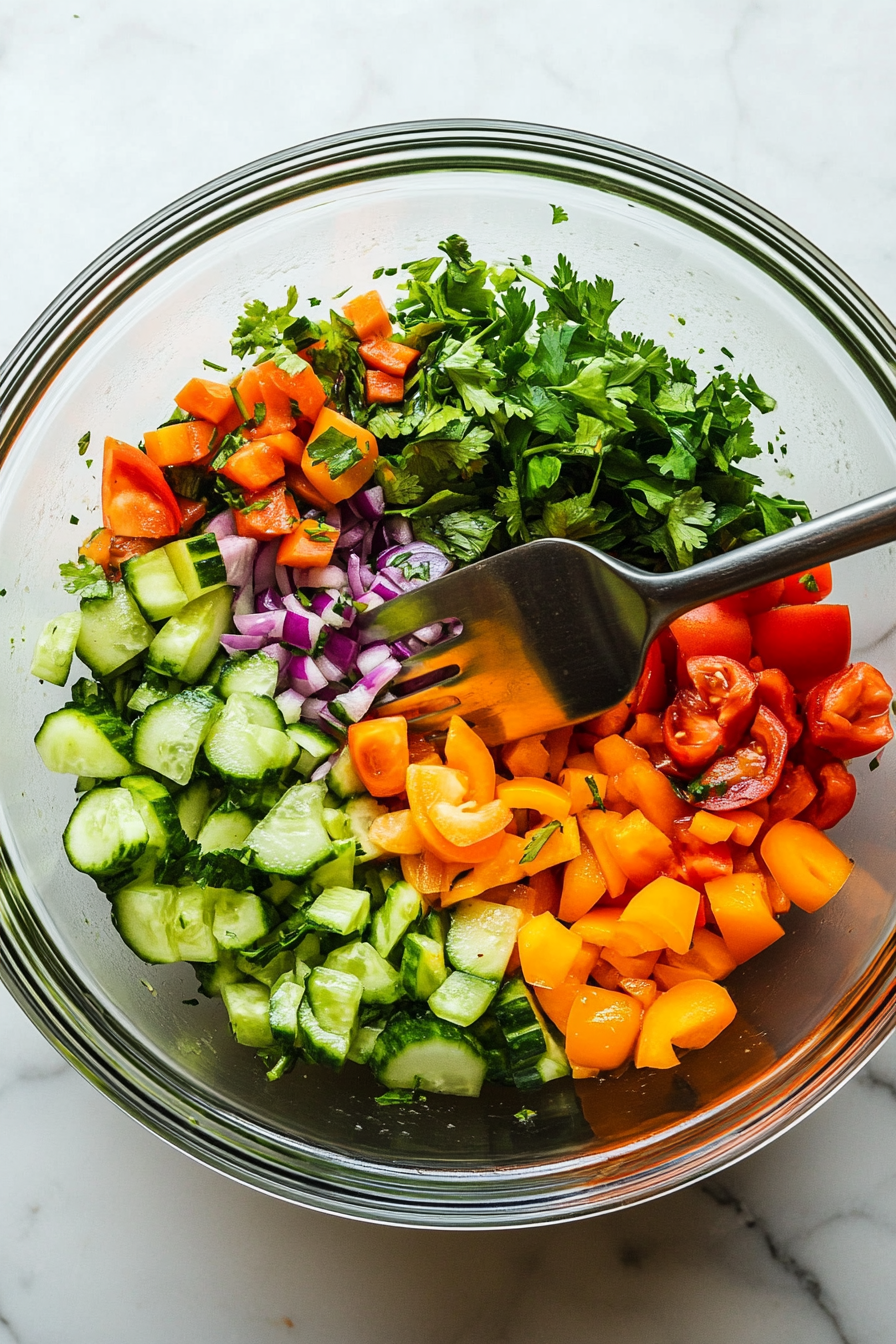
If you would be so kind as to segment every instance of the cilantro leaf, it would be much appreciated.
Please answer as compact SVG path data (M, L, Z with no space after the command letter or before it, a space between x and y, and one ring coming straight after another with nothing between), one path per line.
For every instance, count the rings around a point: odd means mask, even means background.
M271 308L261 299L253 300L245 304L244 310L231 337L231 352L242 361L259 350L264 354L272 351L282 343L283 336L293 320L292 313L298 301L298 294L295 286L289 286L286 304L278 308Z
M313 463L325 463L330 479L334 480L362 460L363 454L355 438L343 433L334 426L331 426L308 445L307 451Z
M485 552L498 525L498 519L483 510L459 510L443 515L439 521L439 528L449 553L462 563L469 563L477 559Z
M73 594L79 594L82 600L111 597L112 588L101 566L84 555L80 555L77 562L62 562L59 566L59 571L63 581L63 586L66 591Z
M657 548L663 550L674 568L685 568L693 563L694 551L703 549L708 545L707 529L711 523L715 512L715 505L710 501L704 500L699 487L694 487L677 496L670 506L665 525L655 535Z
M561 538L582 539L592 536L597 532L600 523L609 511L609 506L605 504L593 508L591 494L585 494L546 504L542 516L547 535Z
M569 217L566 211L560 206L555 204L551 204L552 216L552 225L568 221Z
M777 405L776 399L763 392L756 383L753 375L749 374L746 378L738 378L738 387L745 398L763 414L769 413L775 409Z
M78 450L79 456L84 456L88 450L91 438L91 433L88 429L78 440Z
M496 386L497 368L484 354L476 337L471 337L462 343L452 337L446 342L441 362L443 368L453 383L467 410L481 416L498 411L502 402L492 393Z
M531 836L519 860L521 866L534 862L549 839L561 826L561 822L555 819L538 828Z
M516 472L510 471L510 484L506 486L498 486L496 492L497 501L495 505L495 512L498 517L504 520L508 535L513 539L526 532L520 497L517 485Z

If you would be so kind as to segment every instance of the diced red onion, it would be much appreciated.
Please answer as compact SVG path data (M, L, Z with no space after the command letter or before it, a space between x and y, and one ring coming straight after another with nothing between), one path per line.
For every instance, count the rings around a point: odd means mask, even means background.
M328 626L337 630L347 628L354 623L357 613L352 603L346 600L345 590L317 592L311 603L311 608L322 620Z
M374 536L378 525L370 525L367 530L360 546L359 557L363 565L366 564L370 557L373 547Z
M328 684L340 680L343 674L342 669L333 662L327 656L325 652L314 659L315 665L320 673L325 677Z
M336 548L340 550L355 547L363 539L366 534L366 526L363 522L359 522L354 526L342 532L336 544Z
M406 643L412 654L417 654L423 651L428 646L411 634L410 636L406 637Z
M262 647L261 652L269 657L277 663L282 672L286 672L291 656L288 649L283 645L278 642L271 642Z
M300 720L305 697L292 688L288 688L275 696L275 702L283 715L284 721L288 724L296 723Z
M379 574L374 576L369 591L387 600L399 595L404 589L400 586L404 581L400 574L398 584L389 576Z
M252 580L258 544L254 538L242 537L229 534L217 537L219 548L224 561L227 581L232 587L241 588Z
M269 611L244 615L234 615L234 622L240 634L251 635L263 635L269 640L282 638L285 618L287 614L285 611Z
M391 517L385 521L385 530L392 542L402 546L406 546L414 541L412 526L407 519L400 517Z
M362 565L356 552L348 555L347 568L349 590L353 599L360 599L365 591L361 576Z
M318 765L312 773L310 777L311 782L316 782L325 778L329 773L336 759L338 752L333 752L325 761Z
M239 634L235 635L225 634L220 637L220 642L227 652L231 654L245 652L251 652L259 650L269 638L265 635L247 635Z
M227 508L209 520L203 528L203 532L214 534L220 542L221 538L236 535L236 529L235 520L231 509Z
M288 677L291 688L306 697L316 694L327 686L327 679L318 669L310 656L299 654L291 657L288 664Z
M347 574L341 568L335 565L329 565L324 567L305 569L295 569L294 574L296 588L344 588L348 585Z
M384 642L375 642L360 650L357 655L357 667L362 677L387 660L391 656L389 645Z
M378 694L388 685L401 669L400 663L395 658L390 658L380 664L349 689L336 697L331 703L331 711L336 718L347 724L357 722L367 714Z
M403 660L411 657L414 651L405 640L397 640L391 644L391 653L394 658Z
M292 576L292 571L285 566L276 563L275 568L275 583L278 590L282 595L291 594L294 590L294 586Z
M353 497L354 506L360 516L370 521L378 520L383 514L385 509L385 500L382 488L376 484L364 488Z
M232 612L234 616L253 613L255 609L255 601L251 581L237 591L232 602Z
M279 592L274 588L267 588L256 595L255 604L255 610L258 612L269 612L283 610L285 603Z
M342 526L342 519L340 509L338 504L332 506L325 514L325 521L329 527L333 528L339 531Z
M328 661L340 669L341 675L349 673L354 667L358 651L357 641L342 631L332 630L327 640L325 654Z
M323 621L314 612L301 608L298 612L286 609L282 637L285 643L297 649L310 653L316 645L323 628Z
M420 641L425 645L432 645L440 641L443 633L441 623L438 622L421 628L413 632L415 638Z
M275 576L276 558L280 543L280 537L260 545L256 556L254 571L254 584L256 591L269 588L274 588L276 584Z
M373 570L366 564L362 562L360 569L360 577L361 581L364 586L365 591L369 591L375 580L375 575Z

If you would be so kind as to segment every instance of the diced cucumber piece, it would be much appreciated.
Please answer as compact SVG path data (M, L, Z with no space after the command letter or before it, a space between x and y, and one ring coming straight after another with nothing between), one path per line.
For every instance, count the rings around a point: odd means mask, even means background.
M298 1010L305 993L305 981L292 972L281 976L272 988L269 1009L270 1028L275 1041L284 1046L294 1048L301 1044L301 1035L298 1023Z
M338 1071L344 1064L351 1042L351 1036L326 1030L317 1019L311 1005L307 992L298 1006L298 1021L303 1051L310 1061Z
M295 771L304 778L308 778L316 767L320 764L338 748L339 742L333 737L314 726L306 723L296 723L288 726L287 731L300 750L294 764Z
M146 621L123 583L112 584L111 597L84 599L81 603L81 620L76 649L78 657L98 676L107 677L126 665L150 646L156 637L156 632Z
M272 908L258 896L250 892L238 892L223 888L207 888L214 896L213 935L219 946L231 950L239 950L249 946L267 933L272 927L275 921Z
M542 1055L546 1049L546 1030L543 1018L533 996L521 976L515 976L503 985L495 1000L493 1011L505 1039L512 1067L525 1065Z
M262 893L266 899L276 906L280 905L290 897L299 892L299 887L289 879L276 877Z
M355 844L352 839L333 841L335 857L314 871L311 877L312 890L321 891L327 887L351 887L354 879L355 855Z
M313 931L308 931L296 945L294 954L297 962L301 962L312 968L322 963L325 959L321 949L320 935Z
M127 702L127 707L136 714L141 714L152 705L164 699L177 692L180 688L180 684L174 679L163 677L151 671L147 671Z
M422 921L420 931L440 944L443 949L446 943L447 931L449 924L449 912L432 909L427 912Z
M198 963L194 964L201 992L208 997L221 997L225 985L243 982L247 978L237 966L235 954L224 949L220 949L217 962L211 963Z
M498 983L492 980L485 980L465 972L455 970L450 973L442 984L428 999L428 1008L438 1017L464 1027L469 1026L485 1013L497 991Z
M370 892L372 908L377 909L385 902L387 891L401 876L401 868L394 864L382 865L369 864L364 866L363 871L360 875L361 880Z
M222 995L235 1039L239 1044L259 1049L274 1045L274 1038L271 1031L269 1016L270 993L266 986L250 982L223 985Z
M154 963L164 963L180 961L215 962L219 952L212 931L212 919L214 908L214 893L209 889L193 885L181 887L148 883L134 883L118 891L112 899L113 919L124 941L143 960Z
M147 667L163 675L174 676L191 685L199 681L212 662L218 650L220 637L231 627L231 588L223 587L190 601L178 614L170 618L152 640L147 653Z
M388 1089L417 1089L463 1096L478 1097L486 1074L486 1057L475 1040L455 1025L428 1014L417 1017L398 1012L389 1021L377 1039L369 1062L377 1080Z
M226 570L215 533L205 532L196 536L168 543L164 549L173 570L189 602L226 584Z
M491 1012L487 1012L468 1028L485 1053L487 1065L486 1079L508 1085L512 1085L510 1058L505 1039L498 1022Z
M357 849L350 822L341 808L330 807L325 805L323 814L325 827L328 833L335 842L350 839L353 851L356 855Z
M450 925L446 941L447 958L457 970L486 979L500 981L504 974L515 944L523 916L517 908L473 898L462 902L452 908Z
M218 956L218 945L213 933L213 923L217 892L215 888L191 884L173 888L172 934L178 961L215 962Z
M213 686L217 689L222 672L232 661L230 657L223 649L219 649L206 669L200 680L201 685Z
M218 852L232 850L237 851L241 850L244 842L255 825L255 819L247 812L242 810L224 811L219 809L211 814L205 822L196 838L202 853Z
M401 968L401 981L405 991L413 1000L427 1001L447 977L443 943L418 932L410 932L404 938Z
M368 921L370 913L370 896L366 889L361 890L341 887L326 888L307 908L306 913L309 922L320 928L345 936L361 931Z
M357 772L352 761L348 745L345 745L342 749L331 767L326 780L328 788L341 800L345 800L366 793L366 787Z
M361 864L384 856L384 851L370 840L369 830L374 820L388 811L385 805L381 804L375 799L365 794L351 799L346 803L343 809L350 828L350 832L356 843L356 861Z
M294 971L296 962L295 953L291 950L286 950L277 954L266 965L243 957L238 953L236 959L236 965L240 972L271 988L281 976Z
M352 1037L347 1055L347 1059L362 1065L368 1063L370 1059L377 1040L383 1029L379 1026L364 1025L358 1027Z
M294 785L287 790L271 810L255 827L245 841L245 849L253 866L265 871L284 876L301 877L312 871L334 856L333 845L323 825L323 800L325 788L321 782Z
M374 913L370 935L370 942L383 958L387 958L407 932L411 925L421 914L421 896L408 882L397 881L390 887L384 904Z
M259 652L239 660L231 660L223 666L217 684L218 691L225 699L235 692L248 692L259 696L274 697L279 675L279 666L275 660L266 654Z
M214 794L211 781L202 777L191 780L178 796L176 806L182 827L189 840L196 840L214 800Z
M226 702L223 711L212 727L203 745L206 758L211 766L224 778L239 781L262 781L276 778L293 762L297 748L283 730L283 719L272 699L235 691Z
M165 548L159 548L132 558L122 564L122 577L127 588L138 604L145 616L151 621L162 621L176 614L186 605L188 598L175 573Z
M325 966L355 976L362 984L362 1003L367 1003L389 1004L397 1001L401 996L402 989L401 978L391 965L367 942L353 941L333 950L326 959Z
M515 1086L522 1090L534 1089L557 1079L568 1075L571 1071L567 1056L549 1028L545 1027L544 1033L546 1048L542 1054L526 1063L512 1069L512 1080Z
M168 790L159 780L147 775L134 775L124 778L122 785L131 794L134 804L142 816L149 838L149 850L156 859L165 855L182 853L187 844L187 838L181 825L175 804Z
M150 837L142 815L128 790L121 787L97 787L84 795L74 809L63 836L63 843L70 862L77 870L93 876L107 877L123 871L142 858L148 848Z
M76 794L83 794L96 786L98 781L88 776L78 776L75 782L75 790Z
M61 687L67 681L80 630L81 611L63 613L47 623L37 641L30 670L33 676Z
M191 688L150 706L134 727L134 755L139 764L182 785L189 784L198 752L222 708L220 700L212 690L207 688Z
M35 744L45 766L52 771L100 779L120 778L133 772L136 768L128 758L132 746L130 729L117 717L99 710L90 712L69 707L47 715L35 738Z
M335 1033L346 1038L346 1053L351 1036L356 1028L363 989L361 982L355 975L320 965L311 971L307 981L307 989L314 1016L325 1031Z

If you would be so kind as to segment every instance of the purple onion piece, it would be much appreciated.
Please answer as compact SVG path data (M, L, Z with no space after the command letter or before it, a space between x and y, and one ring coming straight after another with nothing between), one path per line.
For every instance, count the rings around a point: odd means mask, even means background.
M364 488L354 496L354 505L359 515L369 521L376 521L383 515L385 508L385 500L382 488L376 484Z
M365 591L369 591L375 580L375 573L368 565L362 562L360 566L360 579Z
M413 632L415 638L425 645L432 645L438 643L442 638L443 632L441 623L438 622L419 629Z
M258 545L256 539L227 534L218 538L219 548L224 561L227 581L232 587L241 588L252 580L254 566Z
M321 654L313 660L319 672L325 677L327 682L330 683L341 680L343 674L342 669L328 658L326 654Z
M279 564L275 564L275 582L277 590L283 595L290 594L294 591L294 587L292 577L292 571L285 566Z
M336 545L336 549L341 550L357 546L362 540L366 534L366 525L362 522L342 532Z
M342 520L339 505L337 504L332 506L325 514L325 522L331 527L340 530L342 526Z
M406 643L412 654L417 654L423 651L428 646L413 635L411 635L406 638Z
M329 773L339 753L335 752L315 768L310 777L311 782L316 782L325 778Z
M234 635L225 634L220 637L220 643L229 654L258 651L267 641L267 635L244 635L240 634Z
M202 532L214 534L220 542L221 538L236 535L236 529L235 520L232 512L229 508L216 515L205 524Z
M413 531L410 523L407 519L399 517L391 517L385 521L385 531L391 542L402 546L406 546L414 541Z
M254 584L256 591L276 587L275 578L276 557L280 542L280 538L276 538L271 541L263 543L259 546L254 569Z
M293 655L289 661L287 671L289 683L292 689L307 697L317 694L327 686L327 679L318 670L310 656L306 655Z
M297 649L311 651L317 642L324 624L318 615L302 608L298 613L287 608L285 615L283 633L281 637L285 643Z
M333 630L329 635L326 646L326 659L340 669L342 676L352 670L356 661L358 650L358 645L356 640L341 631Z
M390 658L379 665L366 675L349 690L339 695L332 701L331 711L336 718L349 725L359 721L367 714L376 698L401 670L401 665L396 659Z
M252 614L255 609L255 601L251 581L239 589L235 595L232 604L232 612L234 616L239 615Z
M402 660L412 657L413 651L405 640L397 640L391 644L391 652L393 657Z
M347 570L349 585L349 590L353 599L358 600L363 596L365 590L361 575L363 567L357 554L353 553L348 556Z
M293 724L300 720L305 697L298 692L291 688L287 688L275 696L275 702L280 710L286 723Z
M373 548L373 541L377 525L370 525L367 530L360 546L359 555L362 565L365 565L369 559Z
M283 596L282 600L282 604L287 610L300 614L307 610L305 606L296 594L292 593Z
M284 611L274 612L253 613L249 615L234 615L234 622L240 634L251 635L263 635L269 640L282 638L284 622L286 614Z
M267 588L256 595L255 607L257 612L270 612L282 610L286 604L277 590L273 588Z
M389 645L384 642L375 642L360 650L357 655L357 667L362 677L387 660L391 656Z
M295 588L345 588L348 582L346 572L336 565L329 565L324 567L301 570L294 570Z
M399 583L395 583L390 576L382 575L375 575L368 591L375 594L384 600L388 600L400 594L403 590ZM404 583L403 579L399 576L400 582Z
M281 670L285 672L288 666L291 656L288 649L283 645L278 642L271 642L262 647L261 652L269 657L278 664Z

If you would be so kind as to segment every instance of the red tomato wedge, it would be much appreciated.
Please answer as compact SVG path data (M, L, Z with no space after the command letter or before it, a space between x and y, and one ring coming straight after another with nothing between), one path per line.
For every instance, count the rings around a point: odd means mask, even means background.
M108 436L105 440L102 485L103 524L114 535L129 537L174 537L182 526L182 517L174 494L168 485L161 469L135 447Z

